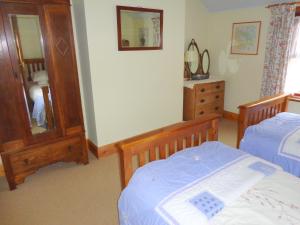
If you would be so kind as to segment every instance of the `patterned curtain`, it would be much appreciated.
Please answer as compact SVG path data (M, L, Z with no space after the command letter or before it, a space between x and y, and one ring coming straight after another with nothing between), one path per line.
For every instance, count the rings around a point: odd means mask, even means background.
M263 77L261 91L261 97L275 95L283 92L285 84L288 64L289 58L289 50L292 42L293 30L295 15L296 5L286 5L281 5L275 6L271 8L271 20L267 38L267 42L265 59Z
M160 17L156 17L158 18L152 18L153 26L154 30L153 37L153 46L155 46L156 47L160 45Z

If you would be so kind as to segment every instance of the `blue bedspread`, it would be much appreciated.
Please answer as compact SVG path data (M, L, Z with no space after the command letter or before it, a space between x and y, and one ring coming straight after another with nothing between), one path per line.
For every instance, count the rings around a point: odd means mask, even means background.
M300 115L291 113L283 112L285 113L278 113L275 117L265 120L258 124L247 128L244 137L241 141L240 145L240 149L249 153L255 156L259 157L276 164L282 167L286 171L296 176L300 177L300 160L293 159L285 156L280 153L282 146L288 137L288 135L300 129ZM299 153L300 155L300 148Z
M118 205L119 209L119 217L121 225L164 225L167 223L155 212L155 207L166 197L170 194L198 179L201 179L212 172L221 170L224 166L247 156L247 154L241 151L238 151L219 142L207 142L198 147L196 147L181 151L165 160L154 161L137 170L131 179L128 185L121 194Z

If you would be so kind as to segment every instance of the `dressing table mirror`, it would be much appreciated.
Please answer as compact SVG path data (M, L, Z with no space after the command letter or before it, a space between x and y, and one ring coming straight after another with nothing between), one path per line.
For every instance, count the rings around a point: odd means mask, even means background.
M193 39L192 39L185 54L185 61L187 64L188 69L191 75L191 77L192 79L199 74L200 74L201 70L201 54L199 50L198 46L195 40Z
M207 75L209 75L210 63L210 58L208 50L206 48L202 54L201 60L202 59L201 63L202 67L202 74Z
M185 60L187 69L190 74L190 78L193 80L198 80L207 79L209 78L209 74L210 60L208 50L205 50L201 56L198 46L195 40L193 39L192 39L185 54Z

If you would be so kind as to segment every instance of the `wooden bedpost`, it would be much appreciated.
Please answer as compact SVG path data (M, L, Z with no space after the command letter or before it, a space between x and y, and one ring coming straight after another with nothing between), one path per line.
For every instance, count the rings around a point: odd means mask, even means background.
M121 151L121 174L123 174L121 182L123 190L127 185L132 175L132 170L133 172L132 165L132 161L131 152L127 151Z
M217 141L218 139L218 131L219 123L219 119L215 119L213 120L212 121L212 129L210 129L208 135L209 135L208 140L211 141Z
M247 108L244 107L246 106L239 106L239 110L238 123L238 131L237 144L237 148L239 148L241 139L242 139L245 131L247 127L248 122L248 118L247 114L248 116Z

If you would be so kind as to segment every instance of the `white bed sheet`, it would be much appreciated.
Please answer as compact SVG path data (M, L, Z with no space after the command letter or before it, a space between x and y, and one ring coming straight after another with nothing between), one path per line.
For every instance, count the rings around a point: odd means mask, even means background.
M279 170L275 175L269 177L261 181L252 188L245 194L244 194L230 206L225 208L220 214L216 216L210 221L212 225L300 225L300 179Z

